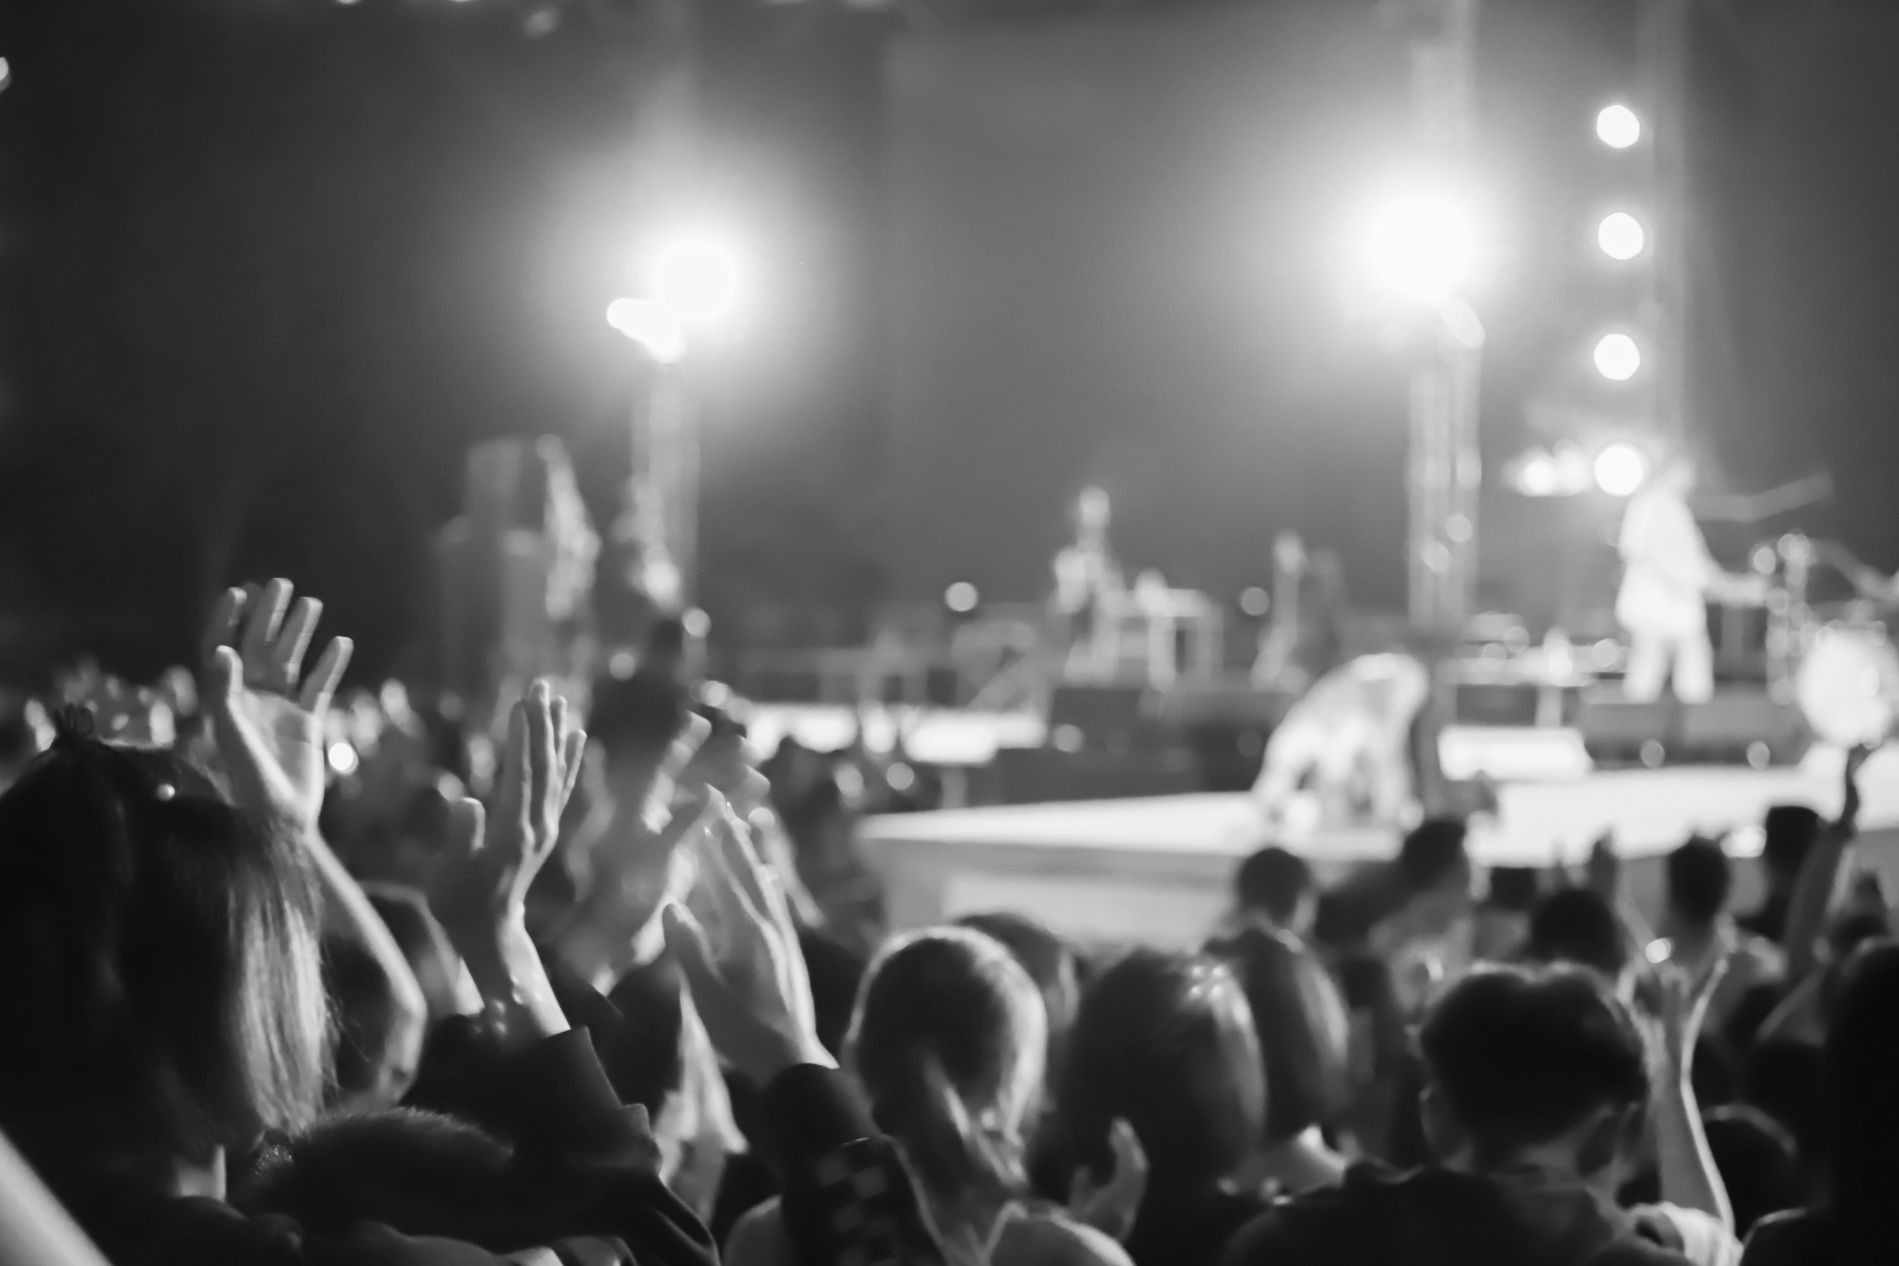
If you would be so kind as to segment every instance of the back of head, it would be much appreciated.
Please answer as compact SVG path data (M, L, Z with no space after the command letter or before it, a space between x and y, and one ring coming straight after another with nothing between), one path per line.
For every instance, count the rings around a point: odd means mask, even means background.
M1298 920L1301 907L1314 892L1314 879L1310 865L1303 858L1281 847L1271 846L1256 851L1243 860L1235 874L1234 883L1236 907L1244 915L1262 915L1278 926L1292 928Z
M1808 805L1780 804L1769 807L1763 822L1762 864L1770 881L1791 886L1822 827L1822 820L1818 812Z
M0 1124L56 1184L87 1182L117 1171L146 1180L180 1158L207 1161L216 1148L246 1143L265 1129L306 1125L320 1101L327 1044L312 885L297 843L256 824L222 801L205 776L169 752L113 747L69 732L0 799Z
M1582 969L1560 967L1543 969L1489 968L1474 971L1448 990L1429 1011L1419 1038L1429 1084L1448 1108L1479 1166L1503 1164L1524 1149L1559 1139L1604 1110L1620 1113L1646 1106L1651 1090L1645 1042L1634 1018L1597 973ZM1602 1156L1594 1164L1606 1164L1612 1157Z
M1732 884L1731 864L1719 841L1697 837L1688 841L1669 854L1664 865L1668 905L1671 913L1694 924L1710 924L1726 909Z
M1704 1133L1730 1200L1738 1235L1744 1238L1753 1225L1765 1215L1799 1206L1807 1196L1799 1152L1791 1133L1764 1112L1749 1106L1727 1106L1709 1110L1704 1116Z
M1570 963L1592 968L1611 980L1619 979L1629 964L1628 946L1619 920L1610 902L1594 891L1583 888L1568 888L1550 894L1537 905L1531 917L1526 957L1533 963L1546 964Z
M1899 1207L1899 1079L1893 1072L1899 1065L1899 943L1883 941L1861 948L1847 967L1826 1039L1823 1076L1828 1157L1827 1172L1839 1216L1857 1243L1871 1243L1876 1235L1890 1240L1893 1211Z
M1227 967L1208 957L1137 948L1108 966L1085 989L1058 1094L1063 1129L1075 1161L1102 1174L1110 1169L1107 1137L1114 1120L1125 1119L1135 1130L1150 1162L1150 1185L1191 1187L1225 1180L1249 1157L1263 1131L1266 1093L1251 1013L1239 984Z
M1046 1017L1048 1038L1048 1072L1058 1069L1079 1001L1078 958L1073 948L1055 932L1032 918L1012 912L990 912L964 916L957 924L991 937L1011 953L1040 992Z
M990 937L968 929L940 927L894 941L873 963L864 981L846 1045L846 1060L866 1091L877 1123L899 1141L935 1201L954 1205L970 1199L982 1204L1022 1185L1019 1150L1021 1128L1035 1106L1044 1074L1046 1022L1036 988L1008 950Z
M1312 1126L1332 1123L1349 1094L1349 1021L1343 999L1329 972L1307 948L1289 935L1255 927L1209 945L1208 952L1228 963L1238 976L1249 1005L1261 1051L1267 1099L1263 1142L1271 1144L1296 1137Z
M1406 896L1414 897L1447 888L1458 882L1468 883L1471 867L1467 844L1467 825L1459 819L1433 818L1425 821L1408 833L1401 844L1396 863L1396 873Z

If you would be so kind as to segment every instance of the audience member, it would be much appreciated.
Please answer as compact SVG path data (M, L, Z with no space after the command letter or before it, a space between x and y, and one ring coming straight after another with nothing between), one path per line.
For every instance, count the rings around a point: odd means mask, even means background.
M1880 942L1862 949L1850 966L1826 1038L1824 1061L1824 1199L1810 1211L1768 1218L1753 1232L1743 1266L1862 1266L1892 1260L1893 1216L1899 1205L1899 1082L1893 1071L1899 1064L1899 944Z
M1441 983L1460 974L1472 961L1473 886L1476 876L1467 848L1465 823L1450 819L1429 819L1407 835L1402 843L1394 869L1401 905L1373 931L1373 947L1389 965L1399 1004L1408 1014L1419 1010Z
M1737 1233L1743 1237L1765 1216L1800 1205L1806 1198L1806 1184L1799 1149L1792 1134L1765 1112L1746 1106L1726 1106L1708 1110L1703 1117L1708 1143L1732 1205Z
M1712 1003L1714 1026L1721 1028L1748 990L1783 978L1786 958L1771 942L1741 930L1727 911L1733 879L1731 864L1720 841L1697 837L1676 848L1665 860L1665 913L1660 931L1664 941L1658 947L1660 961L1698 981L1719 969L1726 970Z
M1267 1109L1256 1152L1240 1176L1241 1189L1296 1193L1337 1183L1344 1176L1346 1161L1326 1143L1324 1130L1338 1125L1351 1090L1347 1048L1349 1033L1347 1013L1336 983L1314 955L1288 933L1255 926L1209 944L1207 952L1229 964L1242 983L1261 1050Z
M1137 1266L1198 1266L1215 1261L1235 1230L1265 1206L1261 1194L1238 1184L1265 1128L1265 1092L1259 1047L1244 993L1229 969L1210 958L1144 949L1131 950L1107 967L1084 990L1058 1095L1067 1154L1078 1169L1103 1179L1112 1167L1111 1130L1117 1120L1129 1122L1149 1165L1147 1186L1125 1243Z
M1024 1133L1042 1090L1047 1033L1045 1017L1034 984L1009 951L986 935L966 929L938 929L897 941L871 966L847 1044L846 1062L862 1083L879 1126L897 1140L918 1178L932 1226L970 1260L1022 1266L1046 1262L1121 1263L1127 1258L1111 1239L1057 1215L1025 1207ZM740 1220L725 1248L729 1266L795 1262L778 1204L768 1203Z
M1614 1193L1641 1158L1653 1085L1649 1050L1636 1018L1597 973L1570 968L1533 970L1499 968L1475 970L1433 1003L1420 1034L1426 1073L1424 1124L1438 1163L1402 1176L1372 1164L1353 1168L1342 1187L1296 1198L1262 1217L1240 1236L1225 1259L1233 1266L1350 1262L1357 1266L1484 1266L1534 1262L1557 1266L1612 1266L1715 1261L1732 1240L1715 1218L1670 1207L1642 1218L1615 1210ZM1691 1050L1697 1008L1691 1008L1668 1047L1673 1060ZM1689 1252L1663 1247L1669 1239Z
M1311 935L1320 896L1310 864L1303 858L1280 846L1268 846L1252 853L1242 861L1234 876L1234 922L1240 925L1256 921L1303 938Z
M1781 804L1770 807L1763 820L1763 838L1760 862L1765 889L1760 906L1754 911L1739 917L1735 923L1743 931L1777 943L1784 939L1788 912L1801 868L1824 824L1819 812L1805 805Z

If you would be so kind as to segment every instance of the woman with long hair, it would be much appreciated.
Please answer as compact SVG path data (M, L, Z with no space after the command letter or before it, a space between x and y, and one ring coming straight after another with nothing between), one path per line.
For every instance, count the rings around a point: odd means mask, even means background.
M1314 954L1290 934L1255 926L1209 944L1206 951L1230 965L1241 981L1260 1044L1267 1108L1257 1150L1244 1171L1243 1186L1293 1195L1342 1180L1347 1160L1328 1145L1322 1129L1336 1125L1350 1093L1349 1020L1338 986Z
M1035 986L1007 949L988 936L964 928L940 928L897 940L873 964L863 987L846 1046L846 1063L865 1091L878 1126L897 1141L920 1185L925 1210L954 1261L1011 1266L1069 1263L1114 1266L1127 1258L1107 1236L1025 1202L1024 1137L1042 1092L1047 1022ZM774 1201L755 1210L738 1224L726 1246L727 1266L772 1266L793 1261L784 1218Z

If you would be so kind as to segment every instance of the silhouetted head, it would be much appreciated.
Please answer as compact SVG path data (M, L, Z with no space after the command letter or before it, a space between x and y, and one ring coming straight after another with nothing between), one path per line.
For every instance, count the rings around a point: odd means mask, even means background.
M1472 972L1450 988L1430 1009L1419 1036L1427 1077L1423 1124L1434 1153L1451 1166L1486 1171L1520 1163L1533 1154L1540 1167L1559 1169L1602 1188L1613 1189L1640 1152L1651 1087L1647 1047L1634 1015L1597 971L1558 966L1546 969L1486 968Z
M312 883L299 842L253 820L224 801L206 775L168 751L119 748L85 736L77 718L0 800L0 1126L55 1183L84 1182L114 1175L152 1183L177 1163L208 1164L221 1149L246 1146L266 1129L297 1129L311 1121L321 1101L328 1047Z
M1209 957L1137 948L1108 966L1084 991L1058 1096L1065 1134L1074 1162L1104 1177L1112 1168L1107 1136L1115 1120L1124 1119L1133 1127L1150 1163L1150 1189L1211 1186L1230 1178L1250 1156L1264 1130L1266 1093L1258 1043L1246 997L1230 968Z

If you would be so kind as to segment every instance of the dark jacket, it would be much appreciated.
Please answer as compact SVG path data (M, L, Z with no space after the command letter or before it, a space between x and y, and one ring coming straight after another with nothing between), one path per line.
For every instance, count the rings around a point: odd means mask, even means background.
M1889 1242L1853 1247L1829 1212L1823 1210L1780 1213L1762 1220L1748 1238L1741 1266L1873 1266L1893 1260L1894 1246Z
M706 1229L658 1177L659 1154L644 1109L623 1107L605 1077L586 1031L576 1029L486 1065L495 1080L484 1095L509 1143L462 1122L414 1110L339 1119L272 1149L233 1192L233 1202L102 1193L73 1201L73 1212L115 1266L494 1266L504 1263L562 1266L714 1266L718 1257ZM942 1261L892 1143L878 1136L839 1073L807 1065L784 1073L765 1096L787 1182L788 1225L807 1261L829 1263L859 1260L935 1266Z
M1163 1183L1149 1186L1124 1246L1136 1266L1213 1266L1222 1261L1226 1248L1237 1233L1263 1211L1267 1203L1257 1195L1235 1193L1216 1187L1189 1192L1171 1189Z
M1401 1175L1374 1165L1359 1165L1348 1172L1344 1185L1284 1201L1242 1231L1225 1257L1225 1266L1685 1266L1685 1259L1641 1237L1633 1223L1580 1189L1529 1185L1429 1168Z

